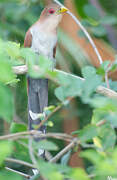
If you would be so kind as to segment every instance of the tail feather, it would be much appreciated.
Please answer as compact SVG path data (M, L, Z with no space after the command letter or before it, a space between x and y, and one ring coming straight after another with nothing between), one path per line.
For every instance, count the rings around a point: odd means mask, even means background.
M29 126L29 130L33 130L34 129L34 125L39 125L41 121L38 117L39 114L44 112L44 108L48 106L48 80L46 79L36 79L29 77L28 78L28 118ZM41 128L37 130L42 133L46 133L46 127L44 124ZM44 154L44 151L43 150L39 150L39 154ZM38 138L37 140L37 138L34 140L39 141L40 139Z

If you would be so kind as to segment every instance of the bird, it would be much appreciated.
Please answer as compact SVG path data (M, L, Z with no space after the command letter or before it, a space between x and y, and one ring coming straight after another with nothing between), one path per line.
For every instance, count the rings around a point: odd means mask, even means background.
M62 19L63 15L68 9L59 5L55 3L52 3L47 6L44 9L41 13L40 18L30 27L26 33L24 41L24 47L27 48L31 48L33 52L39 55L43 55L47 58L51 60L54 65L55 63L55 59L57 43L57 30L58 26ZM48 79L36 78L30 77L28 74L27 78L28 90L28 118L29 130L33 130L34 129L34 125L39 125L41 121L38 115L44 112L44 108L48 107ZM46 132L46 126L44 125L37 130L41 133L45 134ZM45 152L43 149L39 149L39 156L43 157L45 156ZM39 141L39 140L40 139L36 140Z

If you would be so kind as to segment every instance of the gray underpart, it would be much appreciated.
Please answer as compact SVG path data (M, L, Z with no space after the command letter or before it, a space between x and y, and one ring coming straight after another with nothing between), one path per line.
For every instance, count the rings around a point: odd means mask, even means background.
M44 109L44 108L48 106L48 79L35 79L30 77L26 78L28 79L28 116L29 130L33 130L35 128L32 126L37 125L39 125L41 121L39 118L35 120L33 119L32 118L29 112L31 111L33 113L38 114L43 113ZM46 126L44 125L42 126L37 130L45 134L46 132ZM34 137L35 141L39 141L40 139L40 138L35 138ZM40 155L44 157L45 151L44 153ZM41 139L42 140L42 137Z

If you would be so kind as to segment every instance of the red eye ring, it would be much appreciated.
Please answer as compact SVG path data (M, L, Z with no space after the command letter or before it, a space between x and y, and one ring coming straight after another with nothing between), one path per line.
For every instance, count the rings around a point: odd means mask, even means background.
M47 11L51 14L54 14L55 10L53 9L49 9L49 11Z

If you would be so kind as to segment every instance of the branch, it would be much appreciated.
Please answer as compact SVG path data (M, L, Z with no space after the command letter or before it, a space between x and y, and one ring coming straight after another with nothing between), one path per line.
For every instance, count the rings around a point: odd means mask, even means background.
M39 131L27 131L29 132L24 132L18 133L2 136L0 136L0 140L9 139L11 139L11 137L16 136L18 137L16 138L20 138L23 134L23 136L28 134L31 135L39 135L39 137L51 137L68 141L72 142L67 146L60 152L54 157L49 161L52 162L52 163L57 161L59 159L67 152L70 151L68 150L72 148L76 145L81 143L80 142L78 138L74 138L74 137L67 134L57 133L53 133L41 134L37 132ZM6 158L5 161L10 162L12 162L27 166L31 168L35 168L35 165L31 164L27 162L24 162L24 161L11 158ZM106 120L103 120L99 122L95 125L98 127L104 125L106 122Z
M103 125L107 122L106 120L102 120L100 121L95 125L98 127L102 126Z
M50 160L52 157L51 153L47 151L45 151L45 156L46 160ZM23 141L17 140L18 143L22 145L26 148L29 149L28 145L27 144L22 142ZM36 156L37 157L39 157L37 152L35 150L34 153Z
M37 162L34 155L32 144L33 140L31 136L29 138L29 152L30 158L35 167L37 166Z
M5 169L11 172L13 172L22 176L28 179L32 178L31 177L30 175L17 171L12 169L8 167L5 167Z
M103 62L102 58L93 40L87 31L78 19L69 11L67 12L74 20L84 33L88 39L96 54L98 58L100 64L104 63Z
M34 165L24 161L16 159L10 158L6 158L5 161L19 164L32 168L36 168L35 167Z
M35 165L25 162L21 160L14 159L10 158L6 158L5 161L10 162L16 163L19 164L24 165L31 168L35 169L36 168ZM4 168L6 169L13 172L25 177L25 178L30 179L31 179L31 176L28 175L18 171L12 169L7 167ZM45 179L41 174L41 179L45 180Z
M96 90L96 92L103 95L113 99L117 99L117 92L116 92L112 90L102 86L98 86Z
M58 161L62 156L76 145L80 144L80 140L79 142L78 138L74 138L76 139L73 139L69 145L67 146L60 152L54 157L48 162L54 163ZM103 125L108 121L105 120L103 120L99 122L95 125L98 127ZM91 146L90 145L90 147L91 147ZM93 147L93 146L92 145L92 147Z
M102 57L101 56L92 38L86 29L81 23L78 19L79 18L75 18L77 17L68 10L67 13L68 14L69 14L76 23L81 29L84 33L89 41L95 52L99 61L100 65L103 63ZM108 77L108 73L106 71L105 76L105 81L107 85L107 88L110 88L109 83ZM55 2L61 6L66 7L62 4L58 1L58 0L54 0Z
M2 136L0 136L0 140L4 140L13 139L14 140L15 139L19 139L23 137L21 136L26 136L24 137L29 138L29 136L27 137L27 135L34 135L37 137L42 138L52 138L64 140L69 142L74 138L72 136L64 133L51 133L43 134L42 132L42 134L35 130L30 131L22 132L18 133L10 134Z
M61 109L62 105L62 104L58 106L57 106L52 113L43 120L41 122L39 125L37 125L35 129L37 130L38 129L51 117L54 113Z
M101 94L110 98L117 99L117 93L114 91L110 89L103 86L98 86L96 90L97 93ZM28 69L26 65L22 65L24 66L14 66L13 68L13 72L18 75L24 74L27 73ZM67 76L70 74L69 73L59 70L55 69L54 71L60 73L62 73ZM70 75L71 76L78 79L78 80L85 81L85 79L75 75L71 74Z
M58 161L62 156L76 145L80 144L80 140L79 142L78 138L74 138L68 146L67 146L60 152L54 157L48 162L50 162L54 163ZM98 127L102 126L103 125L107 122L106 120L102 120L100 121L95 125ZM95 146L88 145L88 147L93 147Z
M27 65L22 65L20 66L13 66L12 69L15 74L19 75L26 74L28 70L28 69Z
M52 0L55 2L59 5L63 7L66 7L64 5L57 0Z
M70 144L69 144L61 151L54 157L48 162L54 163L58 161L62 156L76 145L79 143L78 140L78 138L74 138Z
M58 106L54 109L52 113L51 112L49 116L48 116L43 120L41 122L35 129L37 130L38 129L49 119L51 118L53 114L60 110L61 108L64 104L63 102L62 104ZM68 98L68 100L70 101L74 98L72 97Z

